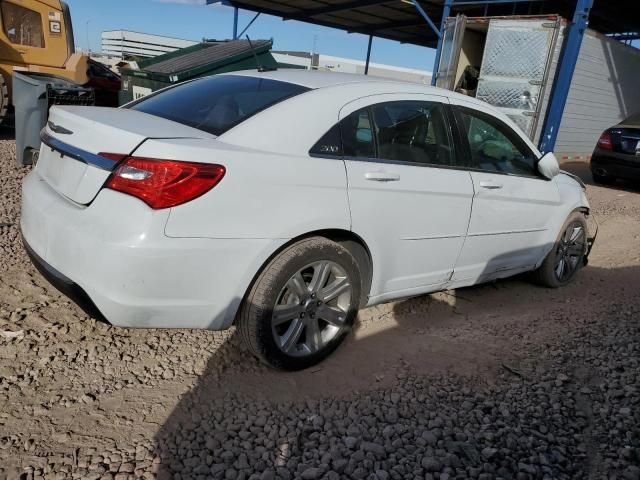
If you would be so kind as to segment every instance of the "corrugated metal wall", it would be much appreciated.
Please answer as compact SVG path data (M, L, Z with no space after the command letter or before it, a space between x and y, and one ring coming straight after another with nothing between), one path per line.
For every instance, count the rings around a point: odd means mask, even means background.
M585 34L556 143L555 152L564 153L591 154L601 132L640 109L640 50L634 48L595 32L588 30Z

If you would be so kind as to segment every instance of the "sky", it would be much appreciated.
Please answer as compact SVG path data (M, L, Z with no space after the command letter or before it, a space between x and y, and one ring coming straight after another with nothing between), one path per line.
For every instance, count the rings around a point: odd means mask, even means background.
M100 32L107 30L129 30L175 37L198 41L203 38L226 39L232 37L233 23L233 8L219 5L204 5L204 0L66 0L71 10L76 46L83 49L100 50ZM247 32L252 39L274 39L274 50L290 50L307 51L362 60L366 58L368 37L360 34L351 34L338 30L292 21L285 21L277 17L261 15ZM372 62L432 71L436 50L374 38L371 58ZM245 27L255 14L247 11L240 11L239 32Z

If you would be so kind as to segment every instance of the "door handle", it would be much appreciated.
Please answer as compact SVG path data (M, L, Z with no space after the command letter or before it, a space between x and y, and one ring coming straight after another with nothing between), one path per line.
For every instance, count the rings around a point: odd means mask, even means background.
M383 182L394 181L400 181L400 175L395 173L387 172L368 172L365 175L366 180Z
M500 189L504 186L503 185L492 181L483 181L479 183L482 188L483 188L491 190L496 189Z

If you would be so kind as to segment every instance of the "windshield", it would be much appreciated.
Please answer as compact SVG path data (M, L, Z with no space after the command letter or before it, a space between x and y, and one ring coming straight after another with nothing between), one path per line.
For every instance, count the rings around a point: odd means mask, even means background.
M130 106L129 108L170 120L202 130L218 136L260 111L286 99L309 90L308 88L298 85L274 80L248 76L228 75L219 75L200 79L179 85L157 94L144 98Z

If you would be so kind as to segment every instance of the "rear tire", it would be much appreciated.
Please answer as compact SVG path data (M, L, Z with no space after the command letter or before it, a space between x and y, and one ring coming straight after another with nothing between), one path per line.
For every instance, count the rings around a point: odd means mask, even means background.
M615 178L612 177L599 175L592 172L592 177L595 183L603 185L611 185L615 183Z
M584 215L579 212L574 212L567 218L553 247L539 268L533 274L534 281L539 284L551 288L556 288L564 286L570 283L578 272L584 265L584 257L587 247L587 223Z
M344 246L322 237L312 237L292 244L281 252L267 264L257 278L240 308L237 327L244 342L259 359L273 368L285 370L300 370L316 364L332 353L342 342L352 327L361 297L361 273L356 259Z
M24 166L30 165L35 166L39 157L39 150L38 150L31 148L26 148L24 153L23 160L23 165L26 165Z

